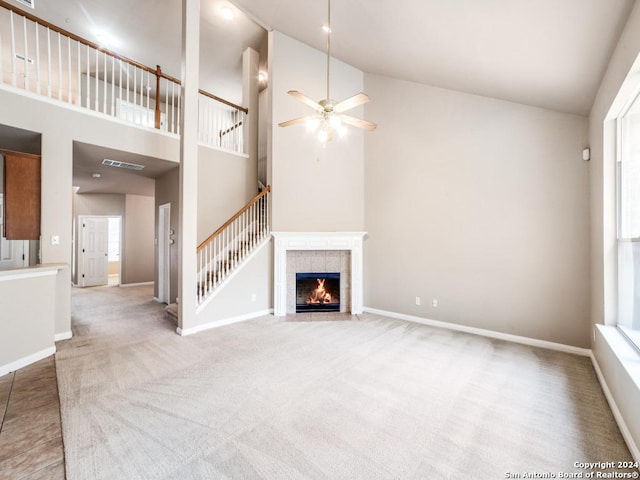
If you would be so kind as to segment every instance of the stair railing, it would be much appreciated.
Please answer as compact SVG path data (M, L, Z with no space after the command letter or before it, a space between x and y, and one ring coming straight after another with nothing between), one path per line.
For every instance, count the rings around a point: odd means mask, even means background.
M0 0L0 83L65 103L117 118L133 124L179 135L179 122L182 105L181 81L164 73L160 66L152 68L125 57L37 17L4 1ZM200 89L199 140L206 144L238 153L244 153L243 127L248 110Z
M241 127L246 123L246 117L248 113L248 109L223 99L200 89L199 102L199 142L214 147L238 153L244 153L244 128Z
M268 237L270 231L268 213L269 207L268 203L269 199L270 186L269 185L197 247L197 303L201 304L232 272L247 257Z
M0 81L17 88L66 103L122 119L128 122L177 134L178 130L181 104L180 81L162 72L160 66L152 68L125 57L39 18L4 1L0 0L0 24L8 27L0 32Z

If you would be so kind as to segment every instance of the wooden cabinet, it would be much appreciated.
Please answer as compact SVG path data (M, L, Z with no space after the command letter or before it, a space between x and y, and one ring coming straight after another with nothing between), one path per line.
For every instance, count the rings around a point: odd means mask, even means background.
M4 235L9 240L39 240L40 236L41 194L41 156L0 150L4 157Z

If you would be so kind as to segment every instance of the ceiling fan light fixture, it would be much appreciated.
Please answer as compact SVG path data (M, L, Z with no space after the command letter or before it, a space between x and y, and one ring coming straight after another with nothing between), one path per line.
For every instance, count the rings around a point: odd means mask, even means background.
M307 130L308 132L312 133L318 130L319 127L321 122L321 118L319 116L315 115L310 117L306 120L306 124Z
M340 137L345 136L346 130L345 124L367 130L375 130L377 124L342 114L346 111L369 102L370 98L365 93L361 92L345 100L338 102L330 98L331 36L331 0L327 0L327 25L322 27L327 34L326 69L326 98L317 102L308 97L297 90L289 90L288 94L315 110L315 114L305 116L278 123L281 128L296 124L305 123L308 131L313 132L319 128L318 137L325 147L327 142L332 140L334 132Z

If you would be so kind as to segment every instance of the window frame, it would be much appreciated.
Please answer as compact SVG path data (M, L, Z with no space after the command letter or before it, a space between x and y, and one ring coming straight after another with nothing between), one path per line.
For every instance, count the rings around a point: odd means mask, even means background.
M634 237L627 237L623 236L623 228L622 211L623 203L622 194L623 166L624 138L623 119L636 104L640 105L640 86L639 84L616 118L616 142L615 146L616 176L615 180L616 206L616 245L618 246L616 254L616 258L618 258L619 252L619 245L621 242L640 243L640 236ZM620 323L620 277L618 272L616 283L618 311L616 321L616 327L623 337L640 353L640 329L636 330ZM619 259L616 260L617 269L619 272Z

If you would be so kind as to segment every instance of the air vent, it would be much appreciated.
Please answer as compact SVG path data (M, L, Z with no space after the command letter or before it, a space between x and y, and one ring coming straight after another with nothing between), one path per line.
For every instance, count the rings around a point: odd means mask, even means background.
M142 165L136 164L107 159L104 159L102 163L104 165L120 168L130 169L132 170L136 170L138 171L143 169L145 167Z
M30 7L30 8L35 9L35 5L34 4L35 0L16 0L20 3Z

